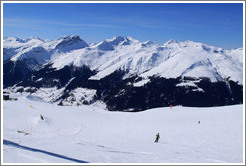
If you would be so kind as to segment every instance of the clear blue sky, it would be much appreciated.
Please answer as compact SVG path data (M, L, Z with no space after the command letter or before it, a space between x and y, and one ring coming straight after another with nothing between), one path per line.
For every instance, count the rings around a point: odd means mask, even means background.
M229 49L243 46L243 3L156 3L88 3L12 3L3 3L3 37L17 37L21 38L36 37L44 39L56 39L66 35L78 35L88 43L95 42L99 42L105 39L117 36L130 36L141 41L150 40L156 43L161 44L171 39L175 39L179 41L184 41L188 40L205 43L211 45Z

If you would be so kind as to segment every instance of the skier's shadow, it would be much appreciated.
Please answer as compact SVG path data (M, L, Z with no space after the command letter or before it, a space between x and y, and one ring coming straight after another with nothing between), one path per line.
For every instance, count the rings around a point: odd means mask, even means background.
M163 144L168 144L168 142L156 142L154 143Z

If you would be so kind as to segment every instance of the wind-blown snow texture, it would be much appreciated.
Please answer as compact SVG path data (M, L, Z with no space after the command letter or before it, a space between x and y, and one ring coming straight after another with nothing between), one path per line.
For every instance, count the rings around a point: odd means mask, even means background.
M109 110L127 110L132 109L136 111L162 106L175 105L204 106L212 106L238 104L242 103L243 77L243 52L242 48L232 50L228 50L211 46L201 43L189 41L180 42L175 40L171 40L163 44L159 45L149 41L141 42L131 37L123 37L119 36L94 44L88 44L78 36L65 36L57 40L44 40L37 38L31 38L23 40L16 38L5 38L3 42L4 46L3 80L4 88L10 88L14 91L28 91L36 95L49 102L56 103L60 105L71 105L92 104L98 101L104 102Z
M243 105L203 108L194 108L177 106L172 108L166 107L157 108L141 112L134 113L126 112L110 112L95 106L79 106L61 107L47 103L28 93L16 93L9 96L19 99L16 101L3 101L3 152L3 163L69 163L78 162L101 163L221 163L243 163ZM156 133L160 133L160 138L159 143L154 143ZM39 119L41 114L44 118L44 120Z

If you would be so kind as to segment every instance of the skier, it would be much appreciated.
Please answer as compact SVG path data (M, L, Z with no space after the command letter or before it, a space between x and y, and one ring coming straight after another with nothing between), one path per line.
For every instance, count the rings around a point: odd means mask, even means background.
M40 113L40 119L43 120L44 120L44 118Z
M155 141L157 143L158 142L160 137L159 133L157 133Z

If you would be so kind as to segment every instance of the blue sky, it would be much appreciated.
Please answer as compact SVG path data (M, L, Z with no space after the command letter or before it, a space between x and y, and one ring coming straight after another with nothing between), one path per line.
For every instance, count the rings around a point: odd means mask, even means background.
M84 40L89 43L94 42L98 42L116 36L130 36L142 41L150 40L156 43L161 44L171 39L175 39L179 41L184 41L188 40L205 43L211 45L229 49L243 46L243 3L3 3L3 36L17 37L21 38L36 37L44 39L57 39L65 35L78 35Z

